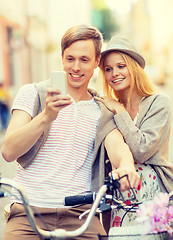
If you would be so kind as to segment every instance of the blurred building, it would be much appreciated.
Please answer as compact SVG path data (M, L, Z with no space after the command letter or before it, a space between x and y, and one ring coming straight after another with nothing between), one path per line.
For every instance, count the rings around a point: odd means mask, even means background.
M171 0L154 0L150 1L148 0L150 14L151 30L151 46L152 52L153 62L157 69L158 75L158 76L157 80L159 84L163 84L170 80L172 81L173 73L173 66L172 68L173 62L173 27L172 29L173 13L172 11L173 7L173 1Z
M103 11L106 7L106 3L111 3L110 8L118 26L116 32L126 36L133 41L137 48L144 56L147 63L146 70L150 75L153 80L159 84L164 84L168 78L172 78L173 74L173 70L172 66L173 60L173 47L172 43L173 37L173 28L171 28L173 3L173 0L121 0L121 2L118 0L66 0L62 1L58 0L0 0L0 82L2 82L14 92L19 89L20 85L31 82L37 82L49 77L52 70L62 69L61 59L60 42L62 35L67 29L73 25L82 24L92 24L93 13L98 13L94 15L97 25L103 24L99 17L99 11ZM91 8L97 4L97 8L95 11ZM116 9L121 7L121 12ZM103 7L100 5L104 3Z
M121 12L115 11L114 13L119 22L119 24L121 27L119 33L126 36L134 42L138 50L142 53L145 58L147 63L146 70L154 82L158 84L165 84L169 79L173 77L173 67L172 69L173 61L173 28L171 27L171 23L173 20L173 16L172 12L173 6L173 0L129 0L131 3L131 9L127 12L122 14Z
M169 0L138 0L135 7L134 11L136 16L136 38L140 38L143 44L142 46L142 50L147 60L148 66L148 70L151 74L156 84L162 85L166 84L166 81L173 77L173 67L172 69L173 61L173 44L172 46L173 38L173 28L171 27L171 23L173 20L173 16L172 12L173 6L173 1Z
M62 67L61 62L60 41L63 34L70 26L81 24L91 24L91 10L90 1L86 0L75 0L71 1L65 0L62 1L58 0L5 0L6 1L0 0L0 78L0 82L4 82L5 86L9 87L14 95L21 85L27 83L40 81L49 78L51 70L60 70Z

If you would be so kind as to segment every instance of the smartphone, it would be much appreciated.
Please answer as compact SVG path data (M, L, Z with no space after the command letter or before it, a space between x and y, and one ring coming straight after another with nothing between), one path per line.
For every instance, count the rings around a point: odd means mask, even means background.
M60 90L62 95L66 95L67 94L66 85L66 72L64 71L54 71L52 72L51 73L51 78L52 86L55 90L56 89Z

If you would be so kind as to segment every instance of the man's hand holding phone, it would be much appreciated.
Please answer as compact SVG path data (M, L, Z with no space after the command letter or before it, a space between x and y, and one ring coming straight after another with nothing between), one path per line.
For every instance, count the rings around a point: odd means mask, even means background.
M66 85L66 73L63 71L55 71L51 73L51 79L52 87L47 90L46 105L45 114L50 118L50 122L51 121L55 120L60 110L69 105L72 103L71 97L68 94L67 96Z

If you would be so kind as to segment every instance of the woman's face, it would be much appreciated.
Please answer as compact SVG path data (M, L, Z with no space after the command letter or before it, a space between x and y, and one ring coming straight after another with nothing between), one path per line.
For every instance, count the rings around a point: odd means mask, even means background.
M105 79L110 86L112 88L116 91L129 91L131 81L131 77L128 69L127 68L125 61L121 55L117 52L112 52L108 54L107 54L104 60L104 67Z

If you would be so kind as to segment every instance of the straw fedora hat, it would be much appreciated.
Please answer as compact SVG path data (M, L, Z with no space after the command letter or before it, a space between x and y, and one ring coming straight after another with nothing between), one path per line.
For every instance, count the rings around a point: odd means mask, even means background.
M101 58L100 63L106 55L108 53L114 51L119 51L127 54L137 61L139 65L143 68L145 67L145 61L143 57L138 53L134 45L127 39L123 37L117 35L117 36L112 37L108 44L106 48L106 50L101 53Z

